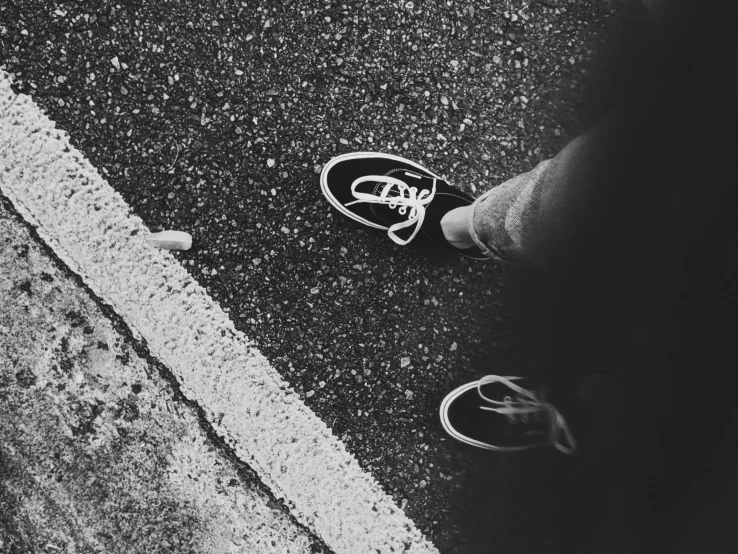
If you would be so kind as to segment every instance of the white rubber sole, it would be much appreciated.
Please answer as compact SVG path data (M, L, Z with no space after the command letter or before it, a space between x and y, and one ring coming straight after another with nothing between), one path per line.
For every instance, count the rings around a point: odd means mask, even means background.
M360 217L344 207L331 193L327 185L327 174L334 165L340 162L352 159L372 157L397 161L410 165L442 181L442 178L433 172L421 165L400 156L375 152L355 152L340 155L331 159L322 170L320 178L321 189L324 195L331 205L348 218L370 227L382 230L388 230L389 227L380 225ZM347 186L351 186L350 182Z
M515 447L501 447L490 445L463 435L453 428L448 417L448 411L449 407L454 400L472 388L477 388L478 381L462 385L448 394L443 400L440 407L440 417L442 426L447 433L455 439L466 444L487 450L503 452L516 452L544 446L544 444L538 444Z

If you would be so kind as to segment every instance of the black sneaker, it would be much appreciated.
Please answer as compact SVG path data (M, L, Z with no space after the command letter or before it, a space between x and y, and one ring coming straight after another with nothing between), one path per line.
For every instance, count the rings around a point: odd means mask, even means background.
M546 401L546 387L537 386L529 379L518 377L504 377L491 375L457 388L445 397L440 407L440 416L443 427L452 437L470 445L490 450L507 451L516 451L550 444L565 454L573 454L578 447L563 417L552 403Z
M464 249L455 248L446 240L441 227L441 220L445 214L453 209L472 204L475 199L448 184L444 179L418 164L396 155L367 152L357 152L338 156L330 160L322 170L320 181L322 190L326 198L340 213L366 226L387 231L390 238L397 244L406 245L420 233L427 238L445 244L466 257L487 260L477 246Z

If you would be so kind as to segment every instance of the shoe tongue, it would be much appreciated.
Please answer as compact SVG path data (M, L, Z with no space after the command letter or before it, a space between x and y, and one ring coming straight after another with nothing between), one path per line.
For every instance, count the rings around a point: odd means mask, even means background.
M503 402L505 397L509 397L514 400L517 399L519 393L503 383L497 382L482 384L480 388L483 395L493 400ZM528 379L524 378L517 378L512 380L513 383L522 388L531 391L537 398L539 394L535 387L535 383Z
M434 178L418 172L414 172L402 169L396 169L387 173L387 176L395 178L400 180L407 184L410 187L416 187L419 191L425 189L432 190L433 186Z
M503 386L499 383L494 382L481 385L479 390L484 397L494 401L502 402L505 396L514 396L508 387Z
M387 193L389 198L396 197L400 197L401 195L398 185L390 184L380 181L367 181L361 184L356 188L357 192L379 196L386 188L388 189Z

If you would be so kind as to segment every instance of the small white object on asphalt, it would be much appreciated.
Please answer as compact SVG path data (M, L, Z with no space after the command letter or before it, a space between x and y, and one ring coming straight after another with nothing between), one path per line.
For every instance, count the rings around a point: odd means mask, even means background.
M192 239L191 235L185 232L179 231L166 230L158 233L153 233L146 237L146 241L151 245L155 247L167 250L190 250L192 243Z

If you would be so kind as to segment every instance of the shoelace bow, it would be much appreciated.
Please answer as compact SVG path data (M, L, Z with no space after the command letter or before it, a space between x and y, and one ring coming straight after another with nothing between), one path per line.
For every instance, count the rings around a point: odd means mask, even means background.
M509 378L491 375L482 378L477 385L477 390L480 397L497 407L479 406L484 410L493 411L505 415L513 421L520 416L525 422L529 416L543 412L550 416L551 424L549 439L558 450L566 454L573 454L577 447L576 442L563 416L553 404L537 397L535 393L516 384ZM481 390L481 386L497 382L503 384L511 389L515 394L515 399L507 395L503 401L494 400L485 396Z
M349 206L361 202L388 205L392 210L399 206L399 213L404 216L409 208L410 212L406 221L394 224L388 230L389 237L396 243L400 245L407 245L418 233L423 223L425 215L425 207L433 200L436 190L436 181L434 177L432 190L423 189L418 195L418 188L410 186L397 178L386 176L365 176L355 180L352 184L351 189L352 194L358 200L345 204ZM379 195L364 193L356 191L357 186L365 182L373 182L384 183L384 187ZM401 239L395 232L413 225L417 225L408 240ZM389 195L396 186L399 194L395 195ZM417 178L421 177L409 172L404 172L408 175Z

